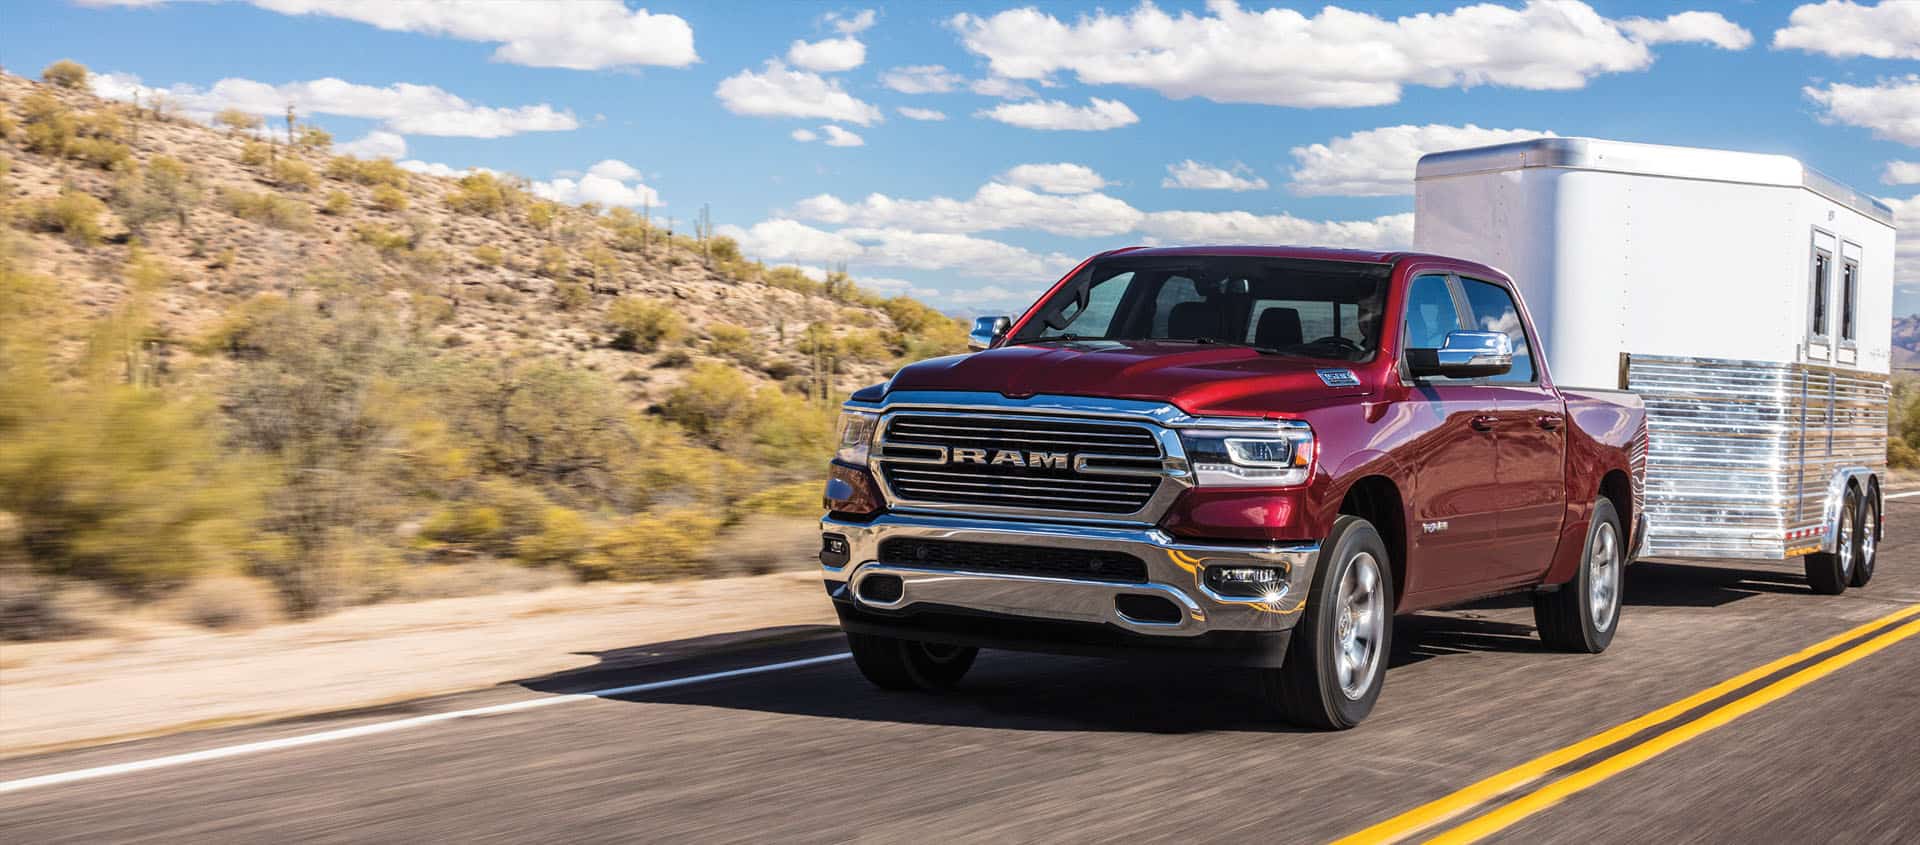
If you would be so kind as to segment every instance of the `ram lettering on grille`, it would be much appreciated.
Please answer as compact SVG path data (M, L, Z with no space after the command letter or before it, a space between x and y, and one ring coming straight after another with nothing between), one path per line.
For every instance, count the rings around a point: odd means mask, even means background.
M991 509L1122 516L1138 514L1153 498L1164 478L1162 448L1153 430L1144 424L1110 421L914 411L896 413L883 424L874 461L884 485L898 503L952 510Z

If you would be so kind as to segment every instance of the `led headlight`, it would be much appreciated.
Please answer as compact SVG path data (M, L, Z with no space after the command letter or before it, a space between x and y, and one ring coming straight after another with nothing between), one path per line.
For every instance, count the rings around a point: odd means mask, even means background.
M1197 485L1203 487L1252 487L1289 486L1304 483L1310 476L1314 450L1314 438L1310 425L1300 421L1281 421L1270 430L1248 429L1203 429L1183 430L1180 434Z
M872 413L844 410L838 420L835 457L838 461L857 466L866 466L872 438L877 424L878 416Z

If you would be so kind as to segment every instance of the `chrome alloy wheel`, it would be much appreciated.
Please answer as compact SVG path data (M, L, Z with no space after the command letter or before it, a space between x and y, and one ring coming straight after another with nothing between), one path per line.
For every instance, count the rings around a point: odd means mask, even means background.
M1854 516L1852 508L1842 507L1839 525L1835 537L1834 546L1838 556L1843 580L1851 576L1855 564L1853 536L1854 532Z
M1360 552L1349 561L1339 586L1335 660L1338 680L1343 694L1350 700L1359 700L1368 692L1380 661L1387 617L1379 565L1372 553Z
M1598 526L1590 543L1589 556L1588 590L1589 610L1595 631L1606 632L1614 622L1616 608L1620 599L1623 566L1620 557L1620 545L1617 529L1610 523L1604 522Z
M1860 529L1860 558L1859 565L1869 566L1873 563L1877 538L1875 529L1877 520L1870 517L1877 517L1877 511L1869 511L1869 519L1863 520Z

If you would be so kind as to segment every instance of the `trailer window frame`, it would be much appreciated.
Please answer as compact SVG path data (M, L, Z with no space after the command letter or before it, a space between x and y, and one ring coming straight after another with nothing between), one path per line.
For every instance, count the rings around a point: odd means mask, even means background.
M1808 357L1814 357L1812 347L1817 346L1824 347L1827 353L1817 357L1830 358L1834 341L1832 303L1833 286L1832 282L1834 261L1838 253L1839 241L1834 234L1815 227L1810 241L1809 280L1807 337Z
M1860 283L1860 260L1858 256L1859 246L1850 242L1842 242L1839 256L1840 268L1839 295L1841 299L1839 342L1843 348L1855 348L1858 337L1858 298Z

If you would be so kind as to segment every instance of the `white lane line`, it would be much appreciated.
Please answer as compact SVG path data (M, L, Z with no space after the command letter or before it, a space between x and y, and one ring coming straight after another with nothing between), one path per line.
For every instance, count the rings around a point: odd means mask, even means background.
M1897 499L1915 496L1920 496L1920 490L1916 490L1894 494L1888 494L1883 496L1884 499Z
M138 772L399 731L462 718L522 711L567 703L605 698L682 686L723 679L818 665L850 658L850 653L828 655L665 680L406 718L296 736L210 749L161 757L0 782L0 794Z

